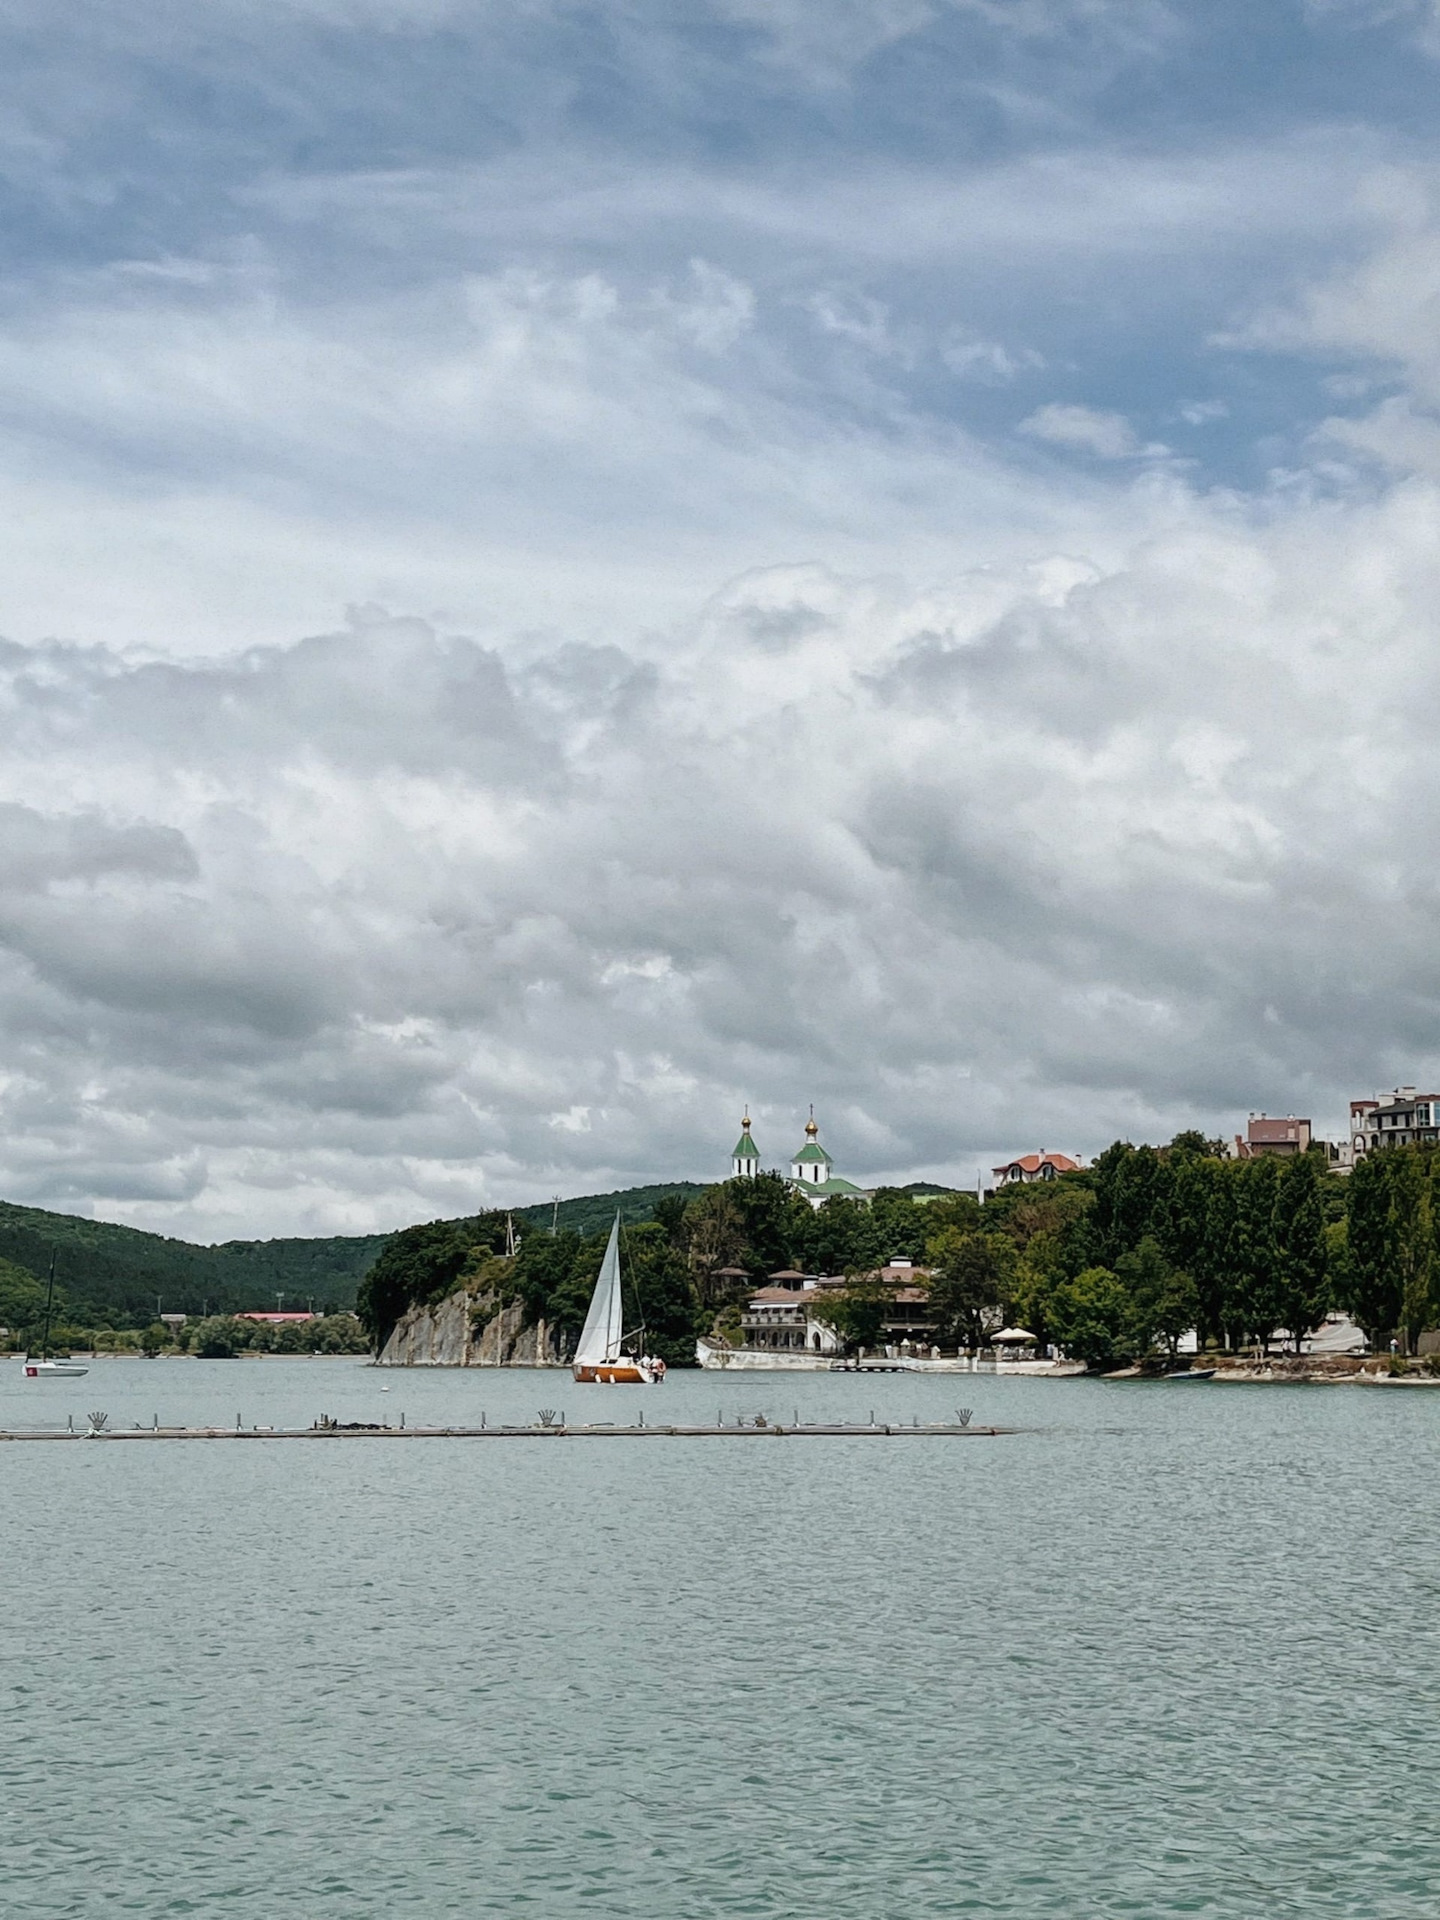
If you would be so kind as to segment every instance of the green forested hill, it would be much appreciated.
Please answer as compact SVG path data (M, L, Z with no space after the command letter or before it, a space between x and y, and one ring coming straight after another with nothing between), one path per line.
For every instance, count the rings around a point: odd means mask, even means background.
M550 1228L553 1220L558 1229L571 1229L585 1236L609 1228L618 1209L626 1226L650 1219L655 1203L674 1194L688 1201L705 1191L704 1184L693 1182L672 1182L559 1201L558 1207L552 1202L514 1210L515 1222Z
M148 1324L158 1309L196 1314L274 1305L277 1292L286 1295L286 1305L351 1306L358 1283L388 1238L384 1235L257 1241L200 1246L129 1227L0 1202L0 1256L42 1279L55 1256L57 1289L66 1316L73 1324Z
M279 1294L289 1307L353 1307L359 1283L391 1236L377 1235L237 1241L207 1247L126 1226L0 1202L0 1259L43 1281L55 1254L58 1320L73 1326L142 1326L152 1321L157 1310L211 1314L274 1306ZM560 1201L557 1224L588 1235L609 1224L618 1206L627 1224L647 1219L656 1200L673 1193L689 1199L704 1190L698 1183L679 1182ZM552 1224L553 1202L515 1210L516 1226ZM21 1309L0 1287L0 1322L16 1319Z

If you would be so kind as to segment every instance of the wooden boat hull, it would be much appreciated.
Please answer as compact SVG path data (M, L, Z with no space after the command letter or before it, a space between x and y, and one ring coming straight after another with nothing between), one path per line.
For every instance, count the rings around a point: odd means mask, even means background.
M583 1383L614 1384L658 1384L663 1378L664 1373L627 1357L611 1362L600 1362L592 1365L578 1364L572 1368L574 1380Z

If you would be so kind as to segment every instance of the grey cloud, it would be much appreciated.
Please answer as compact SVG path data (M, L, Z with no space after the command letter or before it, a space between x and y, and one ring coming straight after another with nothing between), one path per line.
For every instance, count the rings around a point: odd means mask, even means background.
M161 820L195 852L182 889L118 895L95 920L59 888L24 929L35 971L9 979L17 1131L43 1090L56 1193L93 1162L97 1197L127 1187L129 1216L234 1230L247 1207L276 1225L370 1222L613 1180L713 1170L737 1098L767 1116L767 1151L784 1152L784 1115L813 1095L849 1134L832 1140L858 1174L931 1168L968 1179L967 1158L1027 1142L1094 1148L1120 1128L1151 1132L1258 1104L1337 1106L1354 1081L1424 1070L1439 905L1429 865L1440 801L1428 754L1435 560L1414 546L1410 505L1398 494L1383 514L1304 509L1261 530L1200 506L1109 571L1066 563L914 591L800 568L746 576L646 662L623 647L487 650L375 613L346 635L186 669L55 650L7 654L10 683L44 685L45 699L8 702L10 779L87 778L112 816ZM49 1174L31 1157L13 1162L12 1189L43 1196ZM1382 552L1393 583L1382 622L1370 586ZM121 1174L110 1135L117 1125L137 1147Z
M69 882L95 883L109 875L124 875L146 880L190 880L197 872L194 854L184 836L173 828L148 822L114 824L98 814L46 814L19 802L0 803L0 897L12 892L34 892Z

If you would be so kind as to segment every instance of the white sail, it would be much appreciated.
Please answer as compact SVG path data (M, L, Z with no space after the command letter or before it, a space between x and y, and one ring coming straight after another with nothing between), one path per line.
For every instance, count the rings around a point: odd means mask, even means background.
M622 1310L619 1253L620 1218L618 1211L574 1358L574 1366L593 1366L614 1360L620 1352L622 1336Z

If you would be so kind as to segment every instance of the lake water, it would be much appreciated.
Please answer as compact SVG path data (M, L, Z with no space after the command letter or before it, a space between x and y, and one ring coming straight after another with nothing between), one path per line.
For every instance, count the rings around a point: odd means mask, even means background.
M23 1918L199 1915L238 1920L360 1920L459 1915L908 1920L927 1915L1433 1918L1440 1900L1440 1569L1436 1524L1440 1391L903 1377L673 1375L659 1391L580 1388L560 1373L381 1374L350 1360L98 1361L84 1380L30 1384L0 1361L0 1429L107 1411L112 1421L307 1424L317 1415L452 1422L629 1413L947 1417L957 1404L1033 1430L997 1438L1 1446L0 1907Z

